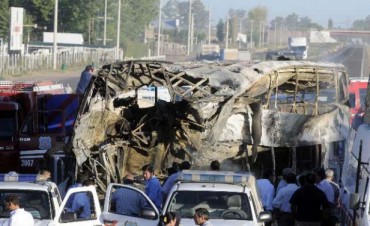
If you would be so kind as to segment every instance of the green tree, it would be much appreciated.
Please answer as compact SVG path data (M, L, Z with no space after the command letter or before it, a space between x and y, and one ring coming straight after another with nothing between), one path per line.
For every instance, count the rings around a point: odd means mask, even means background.
M333 20L330 18L328 21L328 27L329 31L331 29L333 29Z
M6 40L8 40L9 28L10 15L9 12L9 4L8 0L4 0L0 1L0 38L3 38L4 42Z
M219 42L223 42L225 37L224 31L225 29L225 25L223 21L223 20L220 19L217 25L217 38Z
M164 6L163 5L162 10L164 18L174 18L179 19L180 15L180 11L179 4L180 4L178 0L168 0Z
M286 27L291 30L295 30L295 29L299 28L299 16L296 14L294 13L289 15L284 19L284 23L285 27Z
M12 7L21 7L25 9L27 15L31 17L31 22L41 27L47 26L48 28L52 28L53 22L54 10L54 6L55 0L9 0L9 6Z
M249 20L260 21L266 21L267 17L267 15L268 11L266 7L259 6L252 9L248 12L248 18Z
M261 25L260 27L261 22L265 22L267 19L267 15L268 11L266 7L259 6L254 8L248 12L248 19L252 24L253 22L253 30L252 39L254 43L258 43L260 37L261 29Z
M355 20L352 25L352 29L355 30L370 30L370 15L368 16L364 19Z
M236 43L237 35L240 31L240 29L246 26L246 11L241 9L233 10L235 9L230 9L228 14L230 19L229 22L230 22L229 31L230 36L232 39L233 43ZM243 32L244 33L246 33L245 29Z

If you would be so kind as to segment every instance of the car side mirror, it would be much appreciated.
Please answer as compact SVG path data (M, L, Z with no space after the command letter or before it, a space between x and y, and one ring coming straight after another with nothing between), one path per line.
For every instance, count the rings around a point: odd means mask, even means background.
M258 222L269 222L273 220L273 217L271 212L269 211L263 211L262 213L261 211L258 217Z
M353 210L358 209L359 205L359 194L357 193L350 193L349 202L349 208Z
M144 210L141 213L141 217L145 219L151 220L155 220L157 217L157 215L155 211L153 210L146 210L148 209Z

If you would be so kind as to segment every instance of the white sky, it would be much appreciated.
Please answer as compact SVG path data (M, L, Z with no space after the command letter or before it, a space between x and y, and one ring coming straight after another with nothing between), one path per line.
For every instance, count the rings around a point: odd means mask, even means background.
M355 19L365 19L370 13L370 0L202 0L207 9L210 4L211 6L213 23L216 24L220 18L225 18L229 9L244 9L247 11L257 6L265 6L268 10L268 19L270 20L278 16L282 16L284 17L292 13L295 13L301 17L307 16L313 20L311 21L318 23L324 27L327 27L327 24L330 17L333 21L335 27L349 27Z

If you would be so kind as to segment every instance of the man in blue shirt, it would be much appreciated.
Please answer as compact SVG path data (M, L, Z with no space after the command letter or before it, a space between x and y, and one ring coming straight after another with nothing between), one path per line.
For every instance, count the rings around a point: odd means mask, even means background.
M166 197L169 193L176 181L179 176L179 175L182 170L188 170L191 168L191 164L188 161L184 161L180 164L179 169L180 167L180 172L178 172L171 175L165 182L162 187L162 191L164 196Z
M115 211L116 213L134 217L139 217L143 209L148 208L148 204L146 200L143 195L139 193L139 192L129 188L125 188L124 187L117 189L112 195L112 206L115 207ZM134 182L134 178L130 175L127 175L124 180L124 184L127 185L133 186Z
M91 199L86 192L79 192L74 196L71 209L72 212L76 213L78 218L87 219L91 218ZM94 181L90 180L86 180L85 182L84 180L83 186L93 186L95 185Z
M77 86L76 93L81 94L83 94L88 86L92 77L92 74L94 70L94 67L91 65L87 65L85 69L81 74L81 76L79 82Z
M281 226L294 226L295 224L294 218L292 214L291 213L291 207L290 200L295 191L299 188L296 183L296 175L294 174L289 174L284 176L284 178L287 185L278 191L276 196L273 200L273 208L278 210L277 211L277 215L278 225Z
M149 165L142 166L143 176L146 181L145 193L151 200L157 208L159 210L161 210L162 200L162 188L160 183L158 179L155 177L154 172L153 166Z

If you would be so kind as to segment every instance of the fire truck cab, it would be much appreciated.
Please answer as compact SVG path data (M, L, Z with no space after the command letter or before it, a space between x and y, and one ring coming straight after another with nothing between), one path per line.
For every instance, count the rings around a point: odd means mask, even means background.
M351 116L351 121L360 110L360 108L362 108L362 112L365 108L365 100L367 91L368 81L367 79L359 78L351 78L349 81L349 97Z
M62 159L68 157L63 153L63 148L72 132L75 118L78 111L80 95L74 94L62 94L62 90L58 89L47 89L41 86L33 86L31 91L28 86L11 85L13 86L0 86L0 124L0 160L2 163L0 167L0 173L5 173L11 171L15 171L21 173L37 173L40 167L48 167L52 172L52 180L58 183L62 181L65 177L64 173L66 168L66 161Z

